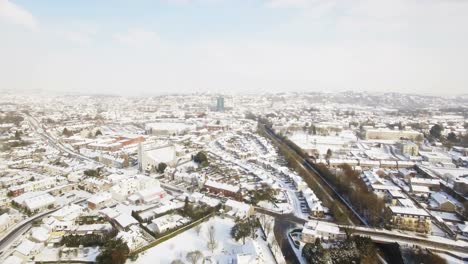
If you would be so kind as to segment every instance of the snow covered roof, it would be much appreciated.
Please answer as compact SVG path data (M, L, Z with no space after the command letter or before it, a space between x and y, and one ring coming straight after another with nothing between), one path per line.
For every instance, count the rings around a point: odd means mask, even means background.
M303 231L303 232L307 233L308 232L312 234L316 234L316 232L321 232L331 234L341 234L338 226L332 223L330 223L319 221L311 221L307 222Z
M51 214L52 217L59 219L63 219L67 218L74 219L79 216L80 212L81 214L82 207L78 205L74 204L69 204L71 205L66 206Z
M5 214L0 215L0 226L6 225L9 222L10 218L9 214L7 213L3 213Z
M415 185L411 185L411 191L413 192L426 193L430 193L430 191L429 187L425 186Z
M106 192L104 193L102 193L94 195L87 200L89 202L95 204L99 204L106 201L111 199L112 197L112 195L110 193Z
M114 219L121 227L125 228L131 225L138 224L138 221L133 217L129 215L125 214L121 214L115 218Z
M10 256L4 260L3 264L18 264L23 263L23 260L20 258L14 255L12 255Z
M47 206L54 203L55 202L55 198L49 194L48 193L44 193L44 194L30 198L26 199L24 202L25 206L31 210L34 210L42 207Z
M218 189L226 190L234 193L238 192L240 188L237 186L232 185L218 182L212 180L208 180L205 182L205 186L212 187Z
M111 208L107 207L99 211L101 213L105 215L110 218L116 218L120 213L117 211Z
M441 193L433 193L432 192L431 197L434 201L436 201L437 204L440 205L444 203L449 202L451 203L452 202L448 199L449 198Z
M439 185L440 181L439 179L420 178L411 178L410 181L412 185L419 185L424 184L435 185Z
M33 228L32 233L32 238L36 241L40 242L44 242L48 240L49 236L49 230L46 229L42 227L35 227L37 228Z
M411 207L395 206L390 206L390 210L395 214L411 215L418 216L429 216L429 215L425 210L418 208Z
M16 248L16 251L22 254L22 255L29 256L32 251L36 248L37 244L28 239L24 239L21 244Z
M145 152L146 155L150 158L156 161L161 162L169 163L173 161L176 157L176 153L175 148L174 146L165 146L167 147L163 147L146 151Z
M228 199L225 205L234 209L239 210L237 211L242 211L246 212L250 210L251 206L250 204L245 204L247 203L240 202L230 199Z
M402 205L400 206L406 207L410 207L415 208L415 206L413 202L409 199L405 198L401 199L398 199L398 202Z

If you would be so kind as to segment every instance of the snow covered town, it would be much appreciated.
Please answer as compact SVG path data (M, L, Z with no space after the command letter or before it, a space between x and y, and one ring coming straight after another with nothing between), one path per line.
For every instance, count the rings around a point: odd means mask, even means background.
M468 97L444 98L412 95L357 93L330 93L239 95L202 94L143 97L97 96L57 96L2 94L0 98L0 263L224 263L228 264L277 263L466 263L468 259Z

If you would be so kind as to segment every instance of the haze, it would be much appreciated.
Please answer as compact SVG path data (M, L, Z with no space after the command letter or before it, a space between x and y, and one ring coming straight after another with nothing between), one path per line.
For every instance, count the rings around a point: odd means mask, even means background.
M0 91L31 91L47 93L112 93L124 95L200 92L231 93L242 92L317 91L335 91L348 90L382 92L389 91L444 95L454 95L466 92L468 55L468 1L408 0L377 1L299 0L170 0L65 1L0 0Z

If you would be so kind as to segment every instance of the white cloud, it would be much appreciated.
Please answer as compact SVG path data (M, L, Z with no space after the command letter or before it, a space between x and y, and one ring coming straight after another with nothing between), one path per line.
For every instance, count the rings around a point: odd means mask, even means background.
M297 8L310 7L320 2L322 2L319 0L268 0L267 2L267 6L273 8ZM325 1L321 1L323 2L325 2Z
M119 43L136 48L155 46L159 45L160 41L159 36L155 32L143 29L132 29L123 33L119 33L115 35L115 38Z
M96 25L88 23L81 22L77 23L73 23L65 29L61 30L59 34L69 40L79 45L89 45L93 42L97 35L100 31L100 28Z
M11 0L0 0L0 20L13 24L20 25L32 30L37 30L38 25L36 20L31 13L10 1Z

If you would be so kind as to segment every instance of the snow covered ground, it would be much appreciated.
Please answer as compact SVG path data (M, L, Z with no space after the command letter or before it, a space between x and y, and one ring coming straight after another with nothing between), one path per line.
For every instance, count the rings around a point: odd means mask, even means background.
M128 261L128 263L142 264L145 263L155 263L168 264L177 259L181 260L188 263L186 260L186 254L191 251L198 250L202 252L205 257L211 257L217 263L232 263L236 258L236 254L247 253L253 253L254 247L251 239L246 239L246 244L242 246L242 241L237 242L231 238L230 231L234 225L234 221L229 218L215 217L201 224L201 228L198 235L195 227L174 237L140 254L139 258L134 262ZM259 235L255 241L256 241L261 251L258 255L261 255L265 261L263 263L275 263L272 255L265 241ZM215 237L218 244L213 253L207 248L208 234L209 227L214 225L215 231Z

